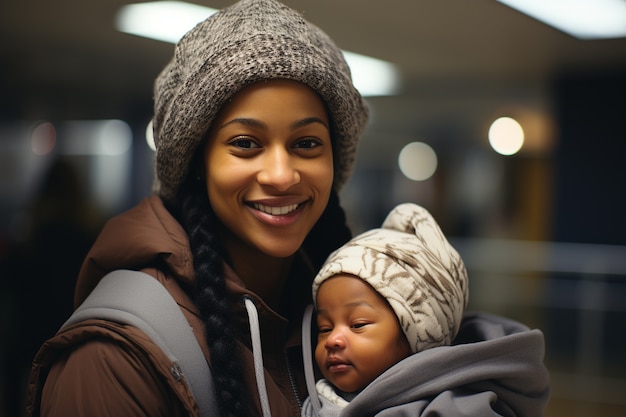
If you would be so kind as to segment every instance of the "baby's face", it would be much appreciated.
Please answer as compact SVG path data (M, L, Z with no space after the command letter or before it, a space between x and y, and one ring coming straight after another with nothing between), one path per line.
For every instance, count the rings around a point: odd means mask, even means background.
M323 282L317 293L317 322L319 333L315 356L318 365L324 377L340 390L346 392L354 392L360 390L394 364L410 355L411 351L405 336L400 327L397 318L385 299L368 284L359 278L346 274L333 277Z

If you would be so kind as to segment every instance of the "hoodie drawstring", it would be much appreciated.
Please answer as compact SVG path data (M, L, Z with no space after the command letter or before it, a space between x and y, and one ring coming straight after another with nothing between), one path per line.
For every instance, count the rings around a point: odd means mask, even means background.
M304 366L306 384L311 404L315 411L315 415L320 415L321 404L318 395L316 388L316 383L313 368L311 333L311 328L313 313L313 305L308 305L305 310L303 318L302 331L302 343Z
M263 417L271 417L268 394L266 388L263 361L258 313L253 301L248 297L244 295L244 305L248 314L252 344L256 380L262 411Z

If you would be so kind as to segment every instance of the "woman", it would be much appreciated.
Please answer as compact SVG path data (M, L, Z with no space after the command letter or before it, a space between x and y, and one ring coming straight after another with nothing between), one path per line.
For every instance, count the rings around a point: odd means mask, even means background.
M314 273L329 253L351 237L336 194L351 172L357 140L367 122L367 108L351 82L349 70L340 51L324 33L275 0L244 0L203 21L179 42L173 58L156 80L154 126L156 153L155 195L108 222L83 264L76 288L75 305L79 306L106 273L121 269L142 270L161 282L175 299L191 325L210 366L221 416L261 416L261 407L254 374L248 319L242 303L244 296L253 300L259 315L266 387L272 416L297 416L306 392L302 368L300 330L304 307L310 302L310 286ZM50 416L171 416L198 415L198 408L187 386L176 378L165 354L138 329L96 318L63 331L44 345L34 362L29 391L28 415Z

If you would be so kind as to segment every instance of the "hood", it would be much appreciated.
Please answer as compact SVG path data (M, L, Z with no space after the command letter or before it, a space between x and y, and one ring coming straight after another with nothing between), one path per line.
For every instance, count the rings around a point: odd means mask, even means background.
M88 253L82 265L77 282L74 298L75 307L81 304L103 276L116 269L130 269L137 270L156 265L165 265L171 273L184 283L192 284L194 275L193 262L186 233L182 227L164 206L162 200L157 196L151 196L141 201L138 205L108 221Z
M480 313L466 313L458 335L452 345L433 348L412 355L387 370L357 395L350 402L341 412L341 417L387 415L381 410L403 410L404 415L493 415L494 411L503 416L534 417L543 415L549 396L549 375L543 362L544 354L544 339L541 331L530 329L518 322L498 316ZM307 380L310 395L314 401L319 397Z

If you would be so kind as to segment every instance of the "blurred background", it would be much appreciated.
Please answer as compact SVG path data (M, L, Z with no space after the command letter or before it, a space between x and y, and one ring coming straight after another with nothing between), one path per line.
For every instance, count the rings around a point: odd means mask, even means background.
M552 396L546 416L626 416L626 183L626 22L616 23L622 34L603 39L569 34L495 0L388 0L382 3L357 0L284 0L327 32L343 50L376 58L394 79L389 82L376 74L374 86L388 86L388 91L367 93L372 119L361 141L355 172L340 195L354 233L379 225L393 205L410 200L429 209L464 258L470 274L471 308L503 314L545 331L546 361L552 376ZM152 82L173 54L173 44L118 31L122 0L2 0L0 8L0 415L18 416L28 366L38 345L56 330L71 310L72 288L83 257L105 220L150 194L153 152L145 136L152 113ZM195 3L219 9L233 1L208 0Z

